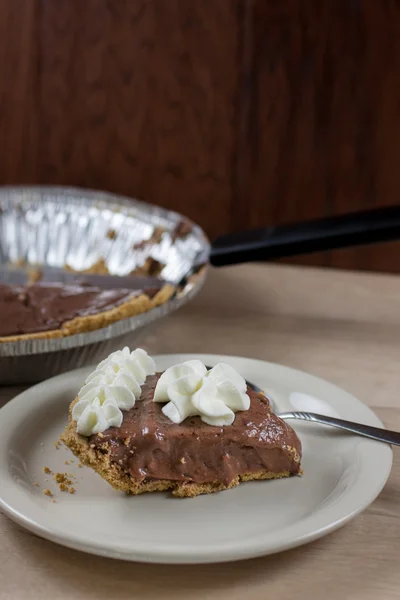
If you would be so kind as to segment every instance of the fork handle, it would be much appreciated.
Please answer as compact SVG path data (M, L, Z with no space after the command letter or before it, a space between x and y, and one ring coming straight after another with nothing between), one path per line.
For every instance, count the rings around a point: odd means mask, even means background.
M296 419L314 422L332 426L344 430L393 445L400 445L400 432L397 432L340 419L314 413L302 412L287 412L285 413L280 413L279 417L283 419Z
M247 231L225 235L218 238L212 244L210 259L211 264L215 266L222 266L252 261L263 261L348 247L400 239L400 205L372 209L304 222Z

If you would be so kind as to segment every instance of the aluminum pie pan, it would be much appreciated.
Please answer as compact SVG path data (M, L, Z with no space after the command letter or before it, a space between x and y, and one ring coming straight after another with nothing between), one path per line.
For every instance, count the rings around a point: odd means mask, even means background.
M210 248L209 243L202 229L178 213L136 200L104 192L82 189L58 187L2 187L0 191L0 261L3 265L12 263L39 264L60 267L68 265L77 270L89 268L103 259L109 272L116 275L125 275L142 264L150 257L163 263L161 277L176 285L185 280L174 297L164 304L149 311L90 332L59 338L14 341L0 343L0 383L40 380L65 370L61 355L68 353L67 368L75 368L95 361L105 353L118 347L136 331L176 310L190 300L200 289L204 281ZM181 239L174 239L174 233L179 222L188 225L190 232ZM157 229L163 231L157 242L145 244ZM41 358L37 365L39 372L35 375L34 358ZM32 375L20 373L25 367ZM52 355L58 360L52 365Z

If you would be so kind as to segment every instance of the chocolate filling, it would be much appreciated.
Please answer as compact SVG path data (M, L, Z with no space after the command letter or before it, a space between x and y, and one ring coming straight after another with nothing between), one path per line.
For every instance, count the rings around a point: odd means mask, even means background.
M132 409L125 412L121 428L112 427L100 434L91 436L89 441L99 452L109 453L110 459L137 480L158 480L163 479L184 482L204 483L220 481L227 485L238 475L266 471L277 474L286 471L294 475L300 472L301 444L294 430L272 412L267 398L248 387L251 404L249 410L236 413L235 420L231 426L216 427L203 423L199 417L190 417L180 424L174 424L162 412L163 404L153 402L155 387L160 374L146 378L141 397Z
M64 323L76 317L91 315L111 309L127 301L134 295L138 295L143 292L124 289L103 290L99 288L82 284L68 285L45 283L37 283L29 286L12 286L0 284L0 305L1 309L0 332L0 337L25 334L57 329ZM153 295L153 290L149 291L149 297Z

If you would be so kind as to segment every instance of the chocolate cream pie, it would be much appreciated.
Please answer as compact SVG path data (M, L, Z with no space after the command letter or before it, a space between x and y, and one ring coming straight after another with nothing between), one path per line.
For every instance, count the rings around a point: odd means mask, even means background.
M0 331L0 342L16 341L22 339L33 339L62 337L101 328L122 319L148 311L168 300L174 292L173 286L166 285L160 289L146 289L133 291L128 289L110 289L104 290L94 286L81 284L37 283L21 286L0 284L0 304L1 310Z
M209 370L197 359L174 366L161 373L156 373L155 364L144 350L138 349L132 352L125 348L112 354L92 372L70 407L69 424L60 438L84 464L90 466L115 488L131 494L169 490L177 497L189 497L230 489L243 481L281 478L300 474L301 444L294 430L272 412L268 399L248 386L243 378L229 365L221 363Z

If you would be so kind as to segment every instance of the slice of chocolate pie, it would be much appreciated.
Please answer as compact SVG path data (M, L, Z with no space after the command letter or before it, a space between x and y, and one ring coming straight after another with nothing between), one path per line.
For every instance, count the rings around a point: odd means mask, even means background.
M187 497L229 489L244 481L287 477L300 473L301 444L294 430L272 412L268 398L247 386L245 380L229 365L221 363L209 371L200 361L192 360L175 366L162 373L155 373L155 364L145 351L139 349L131 352L126 348L109 356L89 377L70 407L69 424L60 438L84 464L90 466L115 488L133 494L169 490L176 496Z
M131 290L127 289L110 289L104 290L91 285L75 284L39 283L24 286L0 284L0 304L2 317L0 323L0 342L6 342L27 339L62 337L101 328L122 319L145 312L168 300L174 291L173 286L166 285L160 289Z

